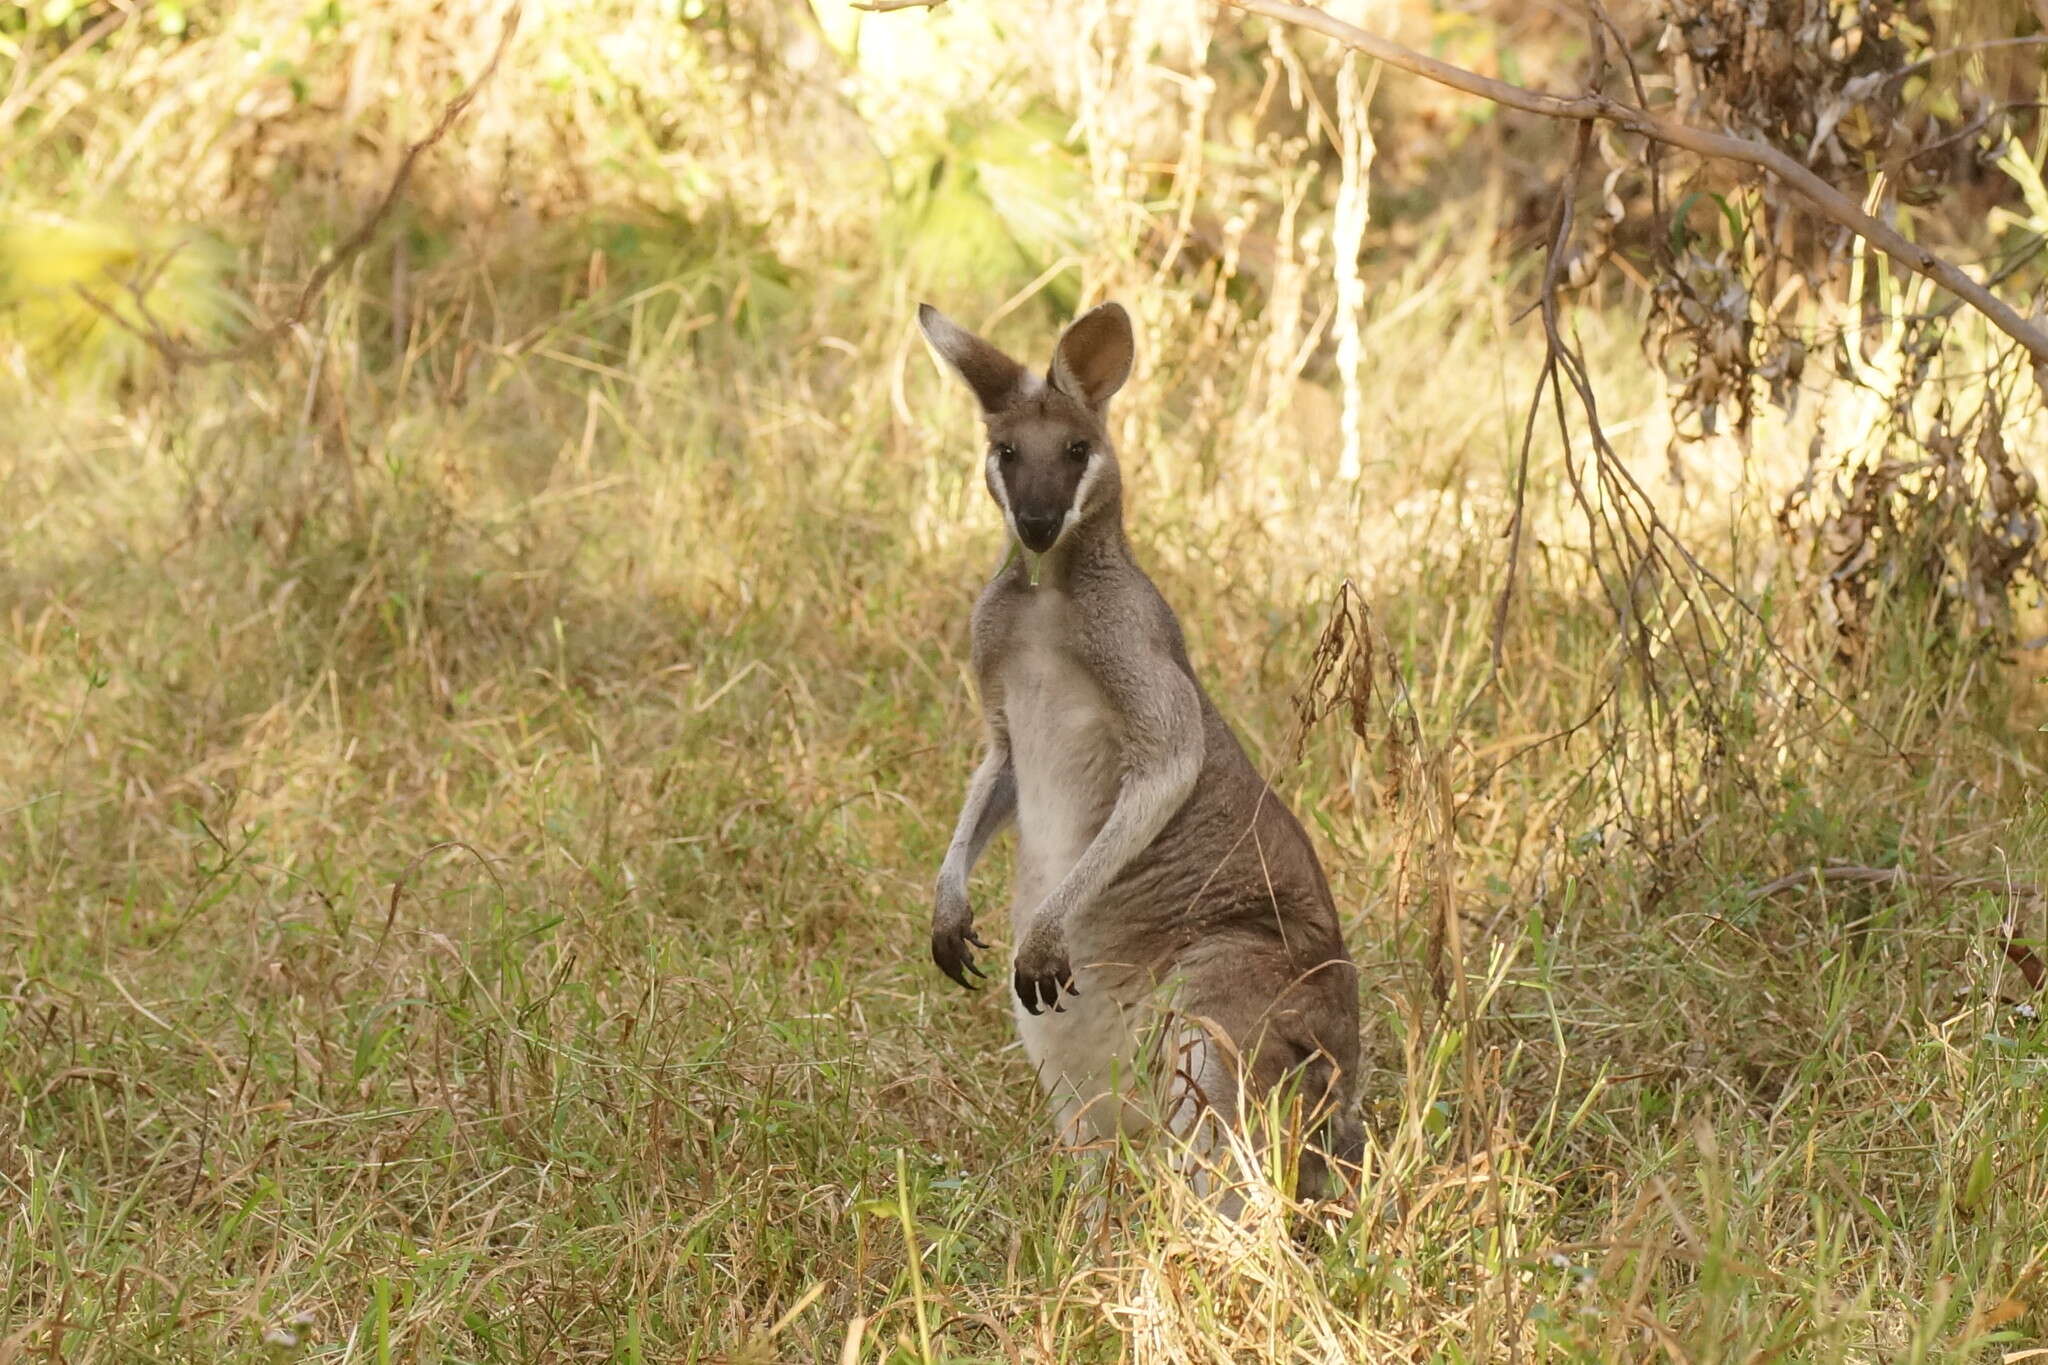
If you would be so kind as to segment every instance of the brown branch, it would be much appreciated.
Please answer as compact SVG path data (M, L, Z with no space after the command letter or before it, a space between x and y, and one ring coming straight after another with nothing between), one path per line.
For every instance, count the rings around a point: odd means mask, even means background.
M211 350L192 348L174 338L146 306L147 285L128 284L128 293L142 322L131 321L106 301L82 286L73 286L88 305L111 322L146 341L171 365L207 365L247 358L276 342L305 321L313 305L332 277L369 245L403 194L422 154L442 140L494 75L517 30L523 10L523 0L515 0L504 14L501 32L489 59L475 78L445 106L428 134L409 145L377 205L304 283L290 311L232 346Z
M1901 81L1946 59L1969 55L1988 50L2035 46L2048 43L2048 34L2034 34L2015 37L1978 41L1934 52L1900 69L1887 78L1888 82Z
M1495 603L1490 640L1491 669L1497 673L1503 662L1506 630L1523 542L1528 474L1537 417L1546 383L1553 380L1564 344L1557 324L1556 297L1573 231L1575 198L1590 145L1592 124L1588 123L1580 127L1570 168L1559 188L1539 300L1546 337L1546 357L1530 401L1522 437L1516 476L1513 510L1507 533L1510 542L1503 583ZM1604 45L1595 29L1595 46L1604 67Z
M1628 40L1600 0L1589 0L1589 7L1599 24L1612 35L1628 73L1638 107L1647 109L1649 103L1647 89L1636 63ZM1646 140L1645 151L1652 211L1657 221L1662 221L1665 214L1658 142Z
M444 840L432 844L423 849L411 859L392 884L386 918L373 950L373 959L381 953L394 927L403 892L409 880L428 858L442 850L457 849L467 853L480 864L495 884L501 900L507 897L506 887L489 858L470 843L460 840Z
M114 10L86 29L60 52L31 79L27 74L31 68L30 55L35 40L24 35L16 60L14 89L5 100L0 100L0 133L10 129L20 114L47 90L73 59L127 23L139 11L137 6L125 6Z
M1606 122L1648 139L1705 157L1753 166L1769 173L1825 218L1859 236L1895 260L1971 304L1984 318L2023 346L2036 362L2036 374L2048 378L2048 335L1953 264L1863 211L1857 202L1781 150L1753 140L1685 125L1621 102L1597 90L1573 98L1549 94L1490 78L1417 52L1309 7L1284 0L1225 0L1229 4L1255 14L1308 28L1394 67L1509 108L1553 118L1585 122Z
M1572 239L1576 192L1590 145L1595 121L1582 120L1568 174L1559 187L1540 292L1532 310L1540 311L1546 342L1545 358L1526 414L1518 464L1514 510L1505 534L1510 542L1503 584L1494 605L1489 673L1458 713L1457 726L1497 678L1503 663L1505 630L1520 558L1528 469L1535 426L1547 388L1558 425L1562 450L1573 448L1563 384L1568 380L1582 407L1596 455L1596 477L1617 512L1611 520L1598 514L1569 458L1565 464L1575 500L1584 512L1596 554L1603 527L1619 562L1630 564L1631 579L1647 571L1674 572L1673 556L1662 548L1665 543L1697 578L1718 588L1760 627L1764 623L1756 609L1696 560L1660 517L1613 451L1604 432L1582 354L1563 336L1557 303L1566 255ZM1597 96L1607 77L1606 35L1610 33L1621 47L1633 88L1644 99L1644 87L1619 31L1599 0L1590 0L1589 36L1593 57L1588 93ZM1619 627L1630 639L1644 687L1662 697L1652 666L1648 624L1632 609L1633 586L1619 591L1610 600ZM1900 746L1767 637L1765 641L1773 654L1897 754ZM1685 590L1695 634L1704 653L1711 650L1701 618L1713 613ZM1617 693L1618 681L1585 717L1564 734L1574 733L1596 718ZM1695 693L1703 695L1703 683L1681 652L1678 656ZM1480 787L1504 766L1504 762L1487 775ZM1653 159L1657 143L1647 143Z
M1811 867L1783 876L1754 890L1748 898L1752 904L1784 892L1830 882L1882 886L1915 886L1930 892L2003 889L2011 900L2040 901L2043 892L2039 885L2006 877L1917 873L1902 868L1841 864ZM2048 961L2033 947L2020 940L2017 913L2008 914L2000 928L2003 954L2032 989L2048 986Z
M858 10L874 13L887 13L916 8L936 9L947 0L866 0L855 0L851 7Z
M1917 873L1904 868L1838 864L1805 868L1767 883L1750 893L1749 899L1753 902L1818 882L1838 882L1869 885L1914 885L1931 891L2005 888L2016 897L2031 898L2041 895L2034 884L2002 877Z

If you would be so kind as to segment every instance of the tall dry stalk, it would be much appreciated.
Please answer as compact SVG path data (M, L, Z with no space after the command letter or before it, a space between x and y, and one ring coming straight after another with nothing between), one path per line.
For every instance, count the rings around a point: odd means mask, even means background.
M1370 215L1369 174L1376 149L1368 121L1373 86L1378 82L1379 66L1374 64L1369 78L1360 74L1364 61L1355 53L1346 52L1339 65L1334 136L1340 163L1340 180L1333 214L1332 245L1336 308L1333 330L1336 341L1336 364L1343 397L1342 444L1337 477L1347 486L1360 479L1364 456L1364 417L1362 323L1367 291L1360 264Z

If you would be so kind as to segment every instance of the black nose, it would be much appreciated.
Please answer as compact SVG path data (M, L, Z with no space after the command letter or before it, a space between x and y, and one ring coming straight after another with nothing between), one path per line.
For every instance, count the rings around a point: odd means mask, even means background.
M1016 518L1018 532L1026 547L1035 553L1043 553L1049 550L1058 537L1064 518L1061 513L1019 513Z

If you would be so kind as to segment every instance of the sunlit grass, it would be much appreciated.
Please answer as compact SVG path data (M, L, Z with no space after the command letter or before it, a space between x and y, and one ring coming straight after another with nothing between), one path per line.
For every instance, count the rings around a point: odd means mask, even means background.
M1450 232L1378 277L1363 331L1372 366L1366 477L1340 485L1328 387L1276 361L1301 341L1200 274L1159 277L1106 233L1070 278L1133 304L1144 356L1119 420L1135 543L1182 615L1203 679L1319 839L1365 976L1372 1178L1358 1206L1221 1223L1137 1151L1098 1176L1049 1150L1035 1086L996 994L962 996L926 960L927 898L976 738L965 613L1000 548L964 405L914 342L917 249L822 189L751 177L779 151L697 46L651 91L666 13L601 8L622 75L583 62L568 7L536 14L525 42L561 50L509 72L408 219L339 280L311 325L256 362L65 391L17 353L0 461L0 1087L0 1359L675 1360L1988 1360L2039 1342L2048 1218L2048 1040L2000 947L2004 919L2044 913L1999 891L1829 885L1759 900L1756 886L1830 860L2043 878L2031 677L1897 641L1853 686L1900 756L1739 640L1717 664L1728 750L1717 768L1684 744L1655 769L1655 711L1628 693L1636 749L1617 755L1598 727L1558 739L1626 673L1549 433L1532 471L1531 546L1490 683L1491 634L1519 418L1539 360L1521 264ZM416 96L360 115L413 133L480 54L436 45L400 4L347 11L344 29L228 6L219 31L302 47L312 91L421 64ZM1775 614L1789 591L1761 494L1720 467L1659 496L1706 556ZM1339 711L1300 735L1294 695L1342 578L1370 605L1383 680L1363 739ZM1653 479L1667 431L1625 307L1574 310L1623 453ZM450 213L465 195L502 205L487 148L539 101L544 69L565 141L513 178L555 196L544 219ZM260 307L357 208L281 178L262 202L324 233L232 278ZM1439 787L1449 784L1448 876L1467 946L1463 1012L1429 985ZM1668 847L1637 836L1648 771L1689 786L1696 823ZM80 80L138 108L218 109L90 61ZM959 287L964 319L994 313L1036 273L1009 263ZM997 337L1041 359L1056 310L1032 296L996 324ZM74 173L113 172L123 139L72 123ZM676 179L629 212L616 184L666 164ZM996 929L1008 854L998 849L974 894ZM1823 672L1828 651L1787 612L1786 645ZM173 147L147 182L173 198L182 165ZM690 177L715 164L748 194L706 191ZM706 115L678 131L646 94Z

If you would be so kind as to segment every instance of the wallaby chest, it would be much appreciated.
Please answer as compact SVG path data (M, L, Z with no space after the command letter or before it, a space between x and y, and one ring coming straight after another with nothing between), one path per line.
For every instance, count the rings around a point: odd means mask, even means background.
M1017 783L1019 851L1016 903L1021 912L1036 906L1082 855L1114 805L1120 773L1121 726L1104 690L1085 665L1077 644L1081 623L1075 603L1063 593L1041 588L1021 591L1004 604L1005 620L993 667Z

